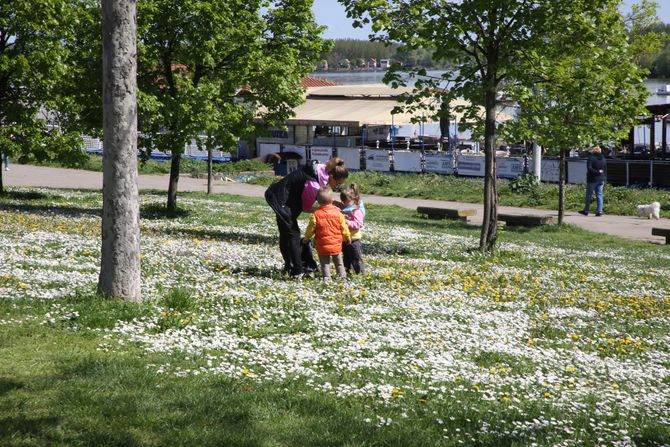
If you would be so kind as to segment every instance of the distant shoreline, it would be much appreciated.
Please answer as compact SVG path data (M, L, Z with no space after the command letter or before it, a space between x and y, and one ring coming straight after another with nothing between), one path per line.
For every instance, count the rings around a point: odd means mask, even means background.
M330 80L343 85L371 84L378 83L382 83L387 70L379 69L373 70L348 70L326 71L316 71L311 73L310 76ZM654 94L661 85L670 85L670 79L654 78L648 78L645 82L650 93L650 103L661 103L670 102L670 96L659 96ZM445 70L427 70L428 76L440 76Z

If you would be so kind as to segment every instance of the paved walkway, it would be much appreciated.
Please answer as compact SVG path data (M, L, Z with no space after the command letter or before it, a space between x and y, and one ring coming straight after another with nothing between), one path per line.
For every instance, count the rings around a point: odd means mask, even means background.
M89 189L102 189L102 173L88 171L13 164L9 172L2 172L4 186L26 186ZM665 238L651 235L651 227L670 228L670 221L664 218L659 221L627 216L605 215L601 217L590 216L585 217L575 212L566 212L564 221L590 231L600 232L631 239L665 243ZM428 206L460 209L465 208L475 208L478 214L469 220L474 225L481 225L483 210L482 204L476 204L431 200L363 195L365 201L372 204L389 204L414 209L418 206ZM214 185L214 192L245 196L262 197L266 187L247 184L216 181ZM148 189L167 190L168 182L168 175L139 175L139 189ZM179 181L179 191L193 191L206 192L207 180L182 176ZM498 206L498 212L508 214L557 215L557 211L502 206ZM631 208L637 205L631 203Z

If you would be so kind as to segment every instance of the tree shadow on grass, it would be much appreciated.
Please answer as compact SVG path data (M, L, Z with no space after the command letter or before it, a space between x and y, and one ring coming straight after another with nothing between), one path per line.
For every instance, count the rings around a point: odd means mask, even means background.
M279 246L279 240L277 235L251 234L241 232L225 231L221 231L198 228L199 229L187 228L177 228L179 227L156 230L144 230L145 233L152 231L165 235L184 236L199 239L210 239L219 241L232 242L255 245L262 244Z
M28 417L21 415L13 417L8 417L0 418L0 442L21 439L39 439L41 444L43 442L45 443L40 445L51 445L56 439L50 435L45 434L59 424L58 418L48 416L44 417ZM21 443L16 444L11 443L2 445L20 445Z
M100 208L91 208L56 205L41 205L21 204L13 205L0 205L0 209L38 215L53 217L75 218L84 217L100 217L102 213Z
M415 220L405 219L400 222L411 226L418 227L422 229L433 229L445 231L456 230L460 232L477 233L481 231L481 225L476 225L459 220L442 220L423 218L418 218Z
M243 378L230 378L219 376L199 377L158 375L146 369L144 362L132 359L94 357L77 361L71 357L59 362L61 369L51 383L58 389L49 413L54 418L47 418L31 431L23 435L39 442L48 442L52 436L63 436L64 443L82 445L135 446L151 441L152 445L181 445L251 447L270 445L305 446L326 446L347 445L356 439L355 445L392 445L415 446L435 445L434 433L426 435L410 424L387 430L370 430L370 425L362 421L363 406L353 402L355 410L345 400L294 385L292 381L262 384L247 381ZM188 362L183 367L190 369Z
M262 277L274 279L279 279L281 276L281 271L275 267L257 266L243 266L241 267L235 267L230 269L231 273L240 274L257 277Z
M280 269L276 267L268 266L244 266L242 267L235 267L230 269L230 272L234 274L239 274L247 276L262 277L278 281L296 282L296 279ZM311 279L317 280L321 280L321 274L319 269L313 271L303 278L306 280Z
M8 415L0 418L0 445L5 438L11 439L15 439L20 436L28 438L33 438L41 433L48 427L53 427L57 425L59 419L49 416L37 416L33 417L20 414ZM5 377L0 377L0 395L4 399L8 399L7 395L13 391L20 390L25 390L27 384ZM2 406L0 406L0 411L3 411ZM14 411L14 413L19 413L19 411ZM53 441L53 437L48 439Z
M140 215L142 219L152 220L171 219L186 217L191 216L191 211L183 208L178 208L175 210L169 210L164 205L156 204L149 204L140 207Z
M2 196L9 199L26 201L35 200L42 200L47 198L48 196L42 192L32 191L18 191L10 190L4 192Z
M25 384L8 378L0 377L0 396L8 393L11 391L23 388Z

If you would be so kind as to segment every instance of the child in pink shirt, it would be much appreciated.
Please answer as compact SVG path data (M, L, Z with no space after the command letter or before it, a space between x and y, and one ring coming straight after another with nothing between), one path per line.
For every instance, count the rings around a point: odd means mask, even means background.
M343 190L340 195L342 203L342 212L344 213L351 237L351 244L343 244L343 250L344 266L347 273L353 270L357 274L365 274L365 267L362 260L362 229L364 225L365 209L364 205L361 199L358 185L352 183L351 186Z

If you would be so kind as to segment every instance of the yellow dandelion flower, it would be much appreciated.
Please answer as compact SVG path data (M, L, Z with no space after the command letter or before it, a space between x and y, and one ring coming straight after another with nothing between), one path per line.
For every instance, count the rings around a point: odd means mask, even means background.
M391 396L394 398L398 398L404 395L405 393L404 391L398 388L393 388L391 392Z

